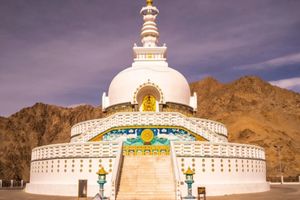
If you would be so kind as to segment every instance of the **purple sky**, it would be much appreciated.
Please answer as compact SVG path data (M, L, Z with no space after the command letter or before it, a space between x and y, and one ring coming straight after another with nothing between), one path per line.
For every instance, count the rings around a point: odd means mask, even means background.
M140 29L142 25L142 18L139 14L141 7L145 4L145 0L0 0L0 115L7 116L26 106L30 106L37 102L41 102L65 106L84 103L95 105L99 105L102 92L107 91L110 82L115 75L123 69L130 66L132 62L132 47L134 42L139 42ZM232 81L244 75L257 75L274 84L300 92L300 0L294 0L176 0L157 0L153 3L159 8L160 14L157 21L161 36L160 41L168 45L168 61L170 66L182 72L189 81L195 81L207 76L212 76L223 82Z

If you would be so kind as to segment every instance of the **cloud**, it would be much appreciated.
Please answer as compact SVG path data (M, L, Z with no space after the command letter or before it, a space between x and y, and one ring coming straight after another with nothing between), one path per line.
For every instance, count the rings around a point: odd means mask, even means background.
M254 70L263 69L270 69L277 68L289 65L298 64L300 65L300 53L297 53L293 54L287 55L280 57L279 57L262 62L248 65L243 65L238 67L238 69L244 70L245 69L250 69Z
M270 81L269 83L276 86L287 89L290 89L300 92L300 77L293 77L295 78L281 79L283 80Z
M0 102L1 108L0 115L8 116L10 114L17 111L23 107L32 105L36 102L42 102L64 106L85 102L89 104L99 105L102 92L107 90L108 84L116 73L121 70L130 65L130 39L126 38L116 38L112 40L106 40L95 35L69 34L67 38L54 39L50 39L37 44L32 44L20 50L8 49L2 54L0 66L0 82L2 86L0 88ZM114 58L118 55L118 61Z

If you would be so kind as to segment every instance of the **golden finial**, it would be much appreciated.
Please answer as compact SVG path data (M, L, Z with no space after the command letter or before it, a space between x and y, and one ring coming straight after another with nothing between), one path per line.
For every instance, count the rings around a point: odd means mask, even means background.
M186 175L192 175L196 173L194 171L189 168L191 167L188 167L187 171L183 173Z
M108 174L108 171L107 173L103 167L102 166L96 174L100 175L104 175Z
M152 6L153 4L153 0L146 0L147 4L147 6Z

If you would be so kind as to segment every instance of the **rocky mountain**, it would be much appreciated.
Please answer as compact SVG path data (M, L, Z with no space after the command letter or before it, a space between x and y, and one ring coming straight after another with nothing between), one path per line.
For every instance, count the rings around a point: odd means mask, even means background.
M273 145L281 145L282 149L281 153L284 172L285 176L293 176L300 175L300 94L273 86L266 82L256 77L243 77L233 82L223 84L212 78L207 78L197 82L191 83L191 90L197 92L198 96L198 109L197 116L203 118L213 119L224 123L229 128L229 141L234 142L260 145L266 149L268 176L276 176L278 172L277 152ZM103 117L102 112L100 107L95 107L84 105L73 108L66 108L38 103L31 107L23 109L8 118L0 117L0 179L29 179L29 170L31 149L37 146L48 144L69 142L70 138L70 129L72 125L81 121Z
M38 103L31 107L22 109L22 110L7 118L0 117L0 179L20 179L29 180L29 172L31 153L31 149L38 146L49 144L69 142L70 140L70 130L72 125L85 120L102 117L102 109L98 107L96 108L88 105L75 107L76 108L65 108L52 105L49 105Z
M229 141L240 143L255 144L264 147L266 151L267 167L267 175L273 177L278 175L279 168L278 153L274 145L282 146L281 154L282 160L282 165L285 176L293 176L300 175L300 94L273 86L257 77L248 76L227 84L222 84L212 78L208 78L191 84L191 90L197 92L198 96L198 111L197 116L199 117L211 119L219 121L225 124L229 131Z

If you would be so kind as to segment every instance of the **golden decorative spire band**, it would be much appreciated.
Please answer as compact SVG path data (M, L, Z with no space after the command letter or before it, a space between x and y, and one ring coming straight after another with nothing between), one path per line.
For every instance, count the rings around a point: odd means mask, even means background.
M152 6L153 4L153 0L146 0L147 4L147 6Z

